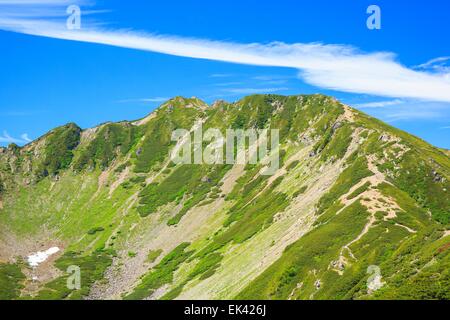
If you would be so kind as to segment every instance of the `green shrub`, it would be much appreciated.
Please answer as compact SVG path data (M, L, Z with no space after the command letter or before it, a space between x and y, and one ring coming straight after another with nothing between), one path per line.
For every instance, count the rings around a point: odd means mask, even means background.
M366 191L370 188L371 184L370 182L366 182L364 185L358 188L351 194L346 198L349 200L353 199L355 198Z
M77 171L90 167L97 167L103 170L107 168L114 159L118 156L127 154L136 143L141 135L139 128L130 124L122 123L110 123L110 124L103 125L94 138L85 149L80 151L80 153L75 162L74 167Z
M185 251L190 244L188 243L183 243L176 248L161 260L161 262L150 271L147 275L143 277L139 285L129 294L124 297L125 300L141 300L148 297L157 289L164 285L172 282L174 273L179 267L192 253L192 251Z
M332 205L334 201L338 200L339 198L351 189L351 187L358 183L362 179L369 176L374 174L369 170L367 165L367 161L365 157L358 157L352 165L345 170L340 176L329 192L323 196L319 202L319 212L322 213Z
M293 296L294 299L302 298L311 294L316 291L314 284L317 278L313 276L311 270L315 270L321 272L328 270L330 262L337 258L342 247L357 236L361 231L366 223L368 215L366 208L362 206L359 202L355 202L338 215L336 215L326 224L322 225L318 228L313 230L288 247L278 261L273 264L256 279L249 284L236 298L239 299L287 299L291 294L298 283L303 283L302 290L298 291L302 295L301 297ZM338 280L334 279L331 287L333 287ZM331 296L335 299L339 299L339 295ZM333 273L337 275L334 271L329 271Z
M155 262L158 257L160 256L163 251L162 249L157 249L159 250L150 250L147 257L146 261L149 263L151 263Z
M208 166L192 165L184 165L176 168L171 175L158 184L149 184L139 195L140 199L138 211L143 218L148 215L155 212L159 207L175 201L180 201L185 195L189 195L187 199L179 213L168 221L168 225L176 225L187 212L193 207L197 205L204 200L212 188L220 181L231 166L227 165Z
M292 198L296 198L300 195L305 193L308 188L308 186L303 186L293 194Z
M46 142L44 148L44 157L42 163L38 166L37 173L38 177L42 178L50 175L52 176L57 174L62 170L67 169L70 165L74 156L74 150L80 142L81 130L76 124L69 124L68 125L61 127L55 129L48 134L46 138Z
M299 160L296 160L294 161L287 166L286 169L288 172L295 168L296 167L297 167L300 162Z
M88 232L89 235L94 235L99 232L103 232L105 229L102 227L97 227L90 229Z
M21 289L24 287L22 283L26 278L22 272L20 267L16 264L0 264L0 300L14 300L19 298Z

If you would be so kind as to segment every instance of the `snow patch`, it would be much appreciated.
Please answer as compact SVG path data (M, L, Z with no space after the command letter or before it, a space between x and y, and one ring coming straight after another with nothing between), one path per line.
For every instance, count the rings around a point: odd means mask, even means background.
M57 247L53 247L43 252L38 252L29 256L27 260L29 265L32 267L36 267L40 264L46 261L51 255L55 254L61 250Z

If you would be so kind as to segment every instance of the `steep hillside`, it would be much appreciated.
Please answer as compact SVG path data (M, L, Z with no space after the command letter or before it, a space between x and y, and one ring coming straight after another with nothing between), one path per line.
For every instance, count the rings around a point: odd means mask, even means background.
M257 95L247 97L235 103L220 101L210 106L195 98L175 98L165 103L146 118L131 122L108 123L83 131L75 123L60 127L22 148L15 145L0 150L0 299L366 299L448 299L450 292L450 160L448 153L340 103L332 98L320 95L300 96ZM204 130L215 128L224 133L228 129L279 129L281 164L273 176L261 175L264 164L176 164L171 161L170 153L179 147L171 138L173 130L184 129L193 132L201 124ZM60 251L35 267L28 265L27 256L56 246ZM78 266L81 271L81 288L73 290L66 286L69 266Z

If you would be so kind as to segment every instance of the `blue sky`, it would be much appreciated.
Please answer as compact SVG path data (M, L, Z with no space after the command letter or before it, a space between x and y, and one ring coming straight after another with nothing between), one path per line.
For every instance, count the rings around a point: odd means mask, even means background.
M442 0L412 1L359 0L271 1L158 1L8 0L0 0L0 145L16 142L21 145L57 126L73 121L85 129L107 121L130 120L140 118L152 111L165 99L176 96L196 96L210 102L219 99L233 101L252 93L272 93L285 94L322 93L331 95L374 116L420 137L439 147L450 148L450 46L449 35L450 3ZM78 4L82 10L80 30L66 30L66 7L71 4ZM382 30L370 30L366 27L367 7L376 3L381 9Z

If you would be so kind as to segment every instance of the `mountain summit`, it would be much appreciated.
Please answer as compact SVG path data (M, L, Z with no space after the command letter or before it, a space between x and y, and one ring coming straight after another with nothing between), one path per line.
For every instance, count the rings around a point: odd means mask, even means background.
M0 149L0 299L370 299L450 299L450 159L448 153L341 103L333 98L321 95L280 96L276 95L253 95L234 103L220 102L210 106L196 98L173 98L143 120L108 123L83 131L75 123L59 127L24 147L14 145ZM200 123L204 130L213 129L224 134L228 130L276 130L279 134L279 168L272 176L261 175L262 164L175 164L170 156L179 145L172 139L174 131L183 129L193 136ZM78 286L68 286L78 269L81 280ZM192 149L206 147L204 140Z

